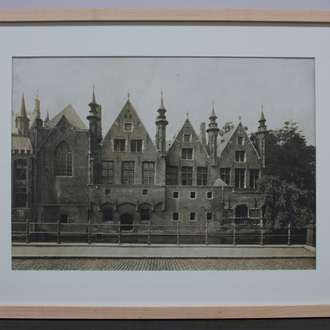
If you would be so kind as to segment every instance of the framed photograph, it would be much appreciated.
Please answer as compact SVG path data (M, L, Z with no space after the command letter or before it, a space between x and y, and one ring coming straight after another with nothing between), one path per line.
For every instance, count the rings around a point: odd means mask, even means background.
M226 318L295 317L329 317L328 257L327 186L327 130L330 77L328 44L330 13L325 11L176 10L36 10L30 11L6 10L0 12L3 50L0 62L2 73L0 93L4 109L1 124L4 132L2 186L3 226L1 241L2 278L0 316L6 318Z

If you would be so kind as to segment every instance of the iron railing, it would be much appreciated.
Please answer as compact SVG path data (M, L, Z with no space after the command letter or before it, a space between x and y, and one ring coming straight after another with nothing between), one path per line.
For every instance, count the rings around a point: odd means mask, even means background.
M234 245L239 244L250 244L254 245L275 244L306 244L307 228L298 228L290 225L276 229L263 226L262 221L255 222L251 224L233 219L226 219L226 225L216 225L207 223L200 225L183 225L179 223L167 225L151 225L150 222L137 224L109 223L93 223L90 221L83 223L62 223L58 220L55 222L35 222L27 220L24 222L12 222L12 238L13 242L55 242L60 245L63 242L84 242L90 244L93 242L107 242L114 243L119 245L123 243L142 243L150 245L162 243L179 245L182 244L230 244Z

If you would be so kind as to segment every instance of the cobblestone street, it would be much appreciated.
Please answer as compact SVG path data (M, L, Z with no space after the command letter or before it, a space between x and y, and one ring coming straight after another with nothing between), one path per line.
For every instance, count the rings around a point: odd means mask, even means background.
M223 270L258 270L297 269L315 269L315 258L300 258L296 259L290 258L247 258L243 259L219 258L149 258L127 258L123 259L103 258L33 258L29 259L23 258L13 258L12 270L110 270L129 271L133 270L140 271L166 271Z

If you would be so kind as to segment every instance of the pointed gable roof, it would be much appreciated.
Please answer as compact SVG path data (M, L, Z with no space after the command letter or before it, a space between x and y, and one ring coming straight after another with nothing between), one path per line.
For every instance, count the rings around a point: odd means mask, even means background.
M70 103L64 110L63 110L45 124L45 127L50 128L54 128L57 124L63 115L64 116L65 116L69 123L77 130L87 130L87 128L79 116L74 109Z
M224 135L219 138L218 147L218 156L220 156L222 152L225 148L230 140L235 131L237 130L238 126L237 124L236 128L234 128L228 132Z
M168 151L169 153L175 144L176 143L178 138L181 138L184 133L189 130L194 136L196 143L199 142L202 146L207 156L208 154L209 156L208 152L200 139L199 135L197 135L197 134L189 119L190 118L187 118L182 126L180 130L174 139L171 145L169 146Z
M130 122L137 121L139 124L139 129L144 131L144 134L146 134L151 142L155 149L156 151L155 143L151 138L148 132L138 114L131 102L129 96L125 104L122 109L119 113L116 119L108 131L105 135L101 143L102 146L106 140L109 139L109 135L111 135L111 132L117 131L121 129L119 126L119 123L124 123L125 121ZM123 132L124 134L124 130L122 126L122 134Z
M248 141L252 146L255 151L257 156L259 157L259 155L253 144L245 130L244 127L240 121L239 124L234 128L219 139L218 146L218 156L221 156L222 153L232 139L233 136L238 129L241 128L244 134Z

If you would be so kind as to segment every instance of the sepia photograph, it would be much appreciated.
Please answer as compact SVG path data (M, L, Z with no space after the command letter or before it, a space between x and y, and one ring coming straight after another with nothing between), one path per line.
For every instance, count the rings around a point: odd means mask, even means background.
M13 57L12 64L12 270L183 271L290 270L316 269L316 235L315 80L315 58L211 57Z

